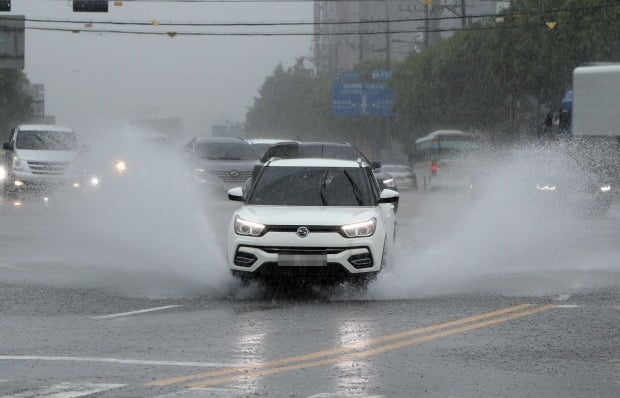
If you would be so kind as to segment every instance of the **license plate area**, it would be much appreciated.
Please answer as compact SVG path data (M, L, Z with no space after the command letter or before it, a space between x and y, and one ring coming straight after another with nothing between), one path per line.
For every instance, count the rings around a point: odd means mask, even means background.
M293 254L279 253L278 256L278 266L291 267L318 267L327 266L327 254Z

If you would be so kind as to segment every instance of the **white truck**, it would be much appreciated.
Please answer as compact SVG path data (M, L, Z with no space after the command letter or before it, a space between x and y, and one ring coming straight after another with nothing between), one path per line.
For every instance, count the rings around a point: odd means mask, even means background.
M571 129L572 133L571 148L578 157L589 163L590 168L598 174L603 179L609 181L617 193L620 182L620 64L605 63L578 67L573 71L573 82L571 114Z

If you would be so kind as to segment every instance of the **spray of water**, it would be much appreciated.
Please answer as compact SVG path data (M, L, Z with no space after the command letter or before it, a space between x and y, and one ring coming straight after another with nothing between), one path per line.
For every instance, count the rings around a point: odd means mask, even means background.
M24 202L24 206L11 214L16 241L11 250L4 250L1 261L31 271L17 274L20 278L33 279L39 282L115 289L126 295L156 297L185 297L195 295L222 297L228 295L233 282L227 270L223 240L226 224L211 215L218 214L217 208L226 203L224 194L217 196L199 189L190 177L179 146L172 143L153 140L154 135L124 129L113 134L103 134L89 143L90 150L85 156L85 163L88 173L98 177L99 185L76 197L52 196L47 206L36 206L40 198L32 197ZM120 173L115 168L115 164L123 160L126 170Z
M393 266L382 273L368 293L369 297L387 299L452 294L479 293L509 295L547 295L572 291L578 289L620 285L619 265L620 251L616 244L619 229L614 207L605 215L594 216L583 208L566 205L567 193L538 191L535 185L571 183L577 192L585 177L574 178L574 159L562 152L533 150L528 148L499 153L495 162L483 161L488 173L478 183L474 198L462 192L425 192L412 196L411 200L418 201L416 214L401 218L400 238L393 253ZM551 197L541 200L540 194Z

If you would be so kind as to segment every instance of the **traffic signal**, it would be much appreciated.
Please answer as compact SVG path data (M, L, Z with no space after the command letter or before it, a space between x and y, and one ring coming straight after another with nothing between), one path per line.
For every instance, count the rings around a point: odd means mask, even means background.
M73 0L73 12L108 12L108 0Z
M9 0L0 0L0 11L10 11L11 9L11 1Z

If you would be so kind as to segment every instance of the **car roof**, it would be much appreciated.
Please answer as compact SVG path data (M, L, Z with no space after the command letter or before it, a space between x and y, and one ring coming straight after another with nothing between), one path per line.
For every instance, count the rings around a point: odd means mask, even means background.
M297 141L289 139L264 138L254 138L250 139L246 139L247 142L251 144L275 144L284 142L288 143L293 142L297 142Z
M352 145L348 143L342 142L322 142L306 141L304 142L300 142L300 145L305 146L323 146L342 147L352 147Z
M228 137L199 137L194 141L197 143L229 143L244 144L248 144L246 141L240 138Z
M64 126L59 125L39 124L25 124L17 126L20 131L43 131L64 132L74 132L71 128Z
M359 162L350 160L346 160L325 158L298 158L294 159L273 159L264 166L271 167L344 167L350 168L359 167L369 167L369 165L364 162Z

